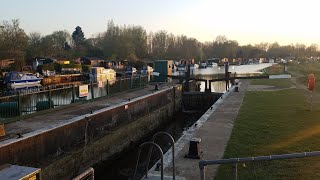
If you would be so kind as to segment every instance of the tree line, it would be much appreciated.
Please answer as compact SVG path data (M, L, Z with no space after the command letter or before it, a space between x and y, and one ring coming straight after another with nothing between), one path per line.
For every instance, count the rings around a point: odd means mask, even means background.
M163 30L148 33L142 26L132 25L128 26L124 25L116 25L113 21L109 21L105 31L90 38L86 38L80 26L76 27L72 34L65 30L55 31L51 34L47 35L42 35L37 32L26 33L20 26L19 20L15 19L10 21L3 21L0 25L0 59L14 58L17 61L15 67L19 68L25 65L27 59L35 57L65 58L72 59L87 56L121 61L122 60L136 61L141 60L172 59L176 60L185 59L194 59L197 61L201 61L212 58L276 58L295 57L299 59L303 59L307 57L314 57L319 56L318 45L314 44L308 46L301 44L280 45L276 42L272 43L263 42L259 44L240 45L236 40L230 40L224 36L217 36L215 40L202 43L196 39L182 35L176 35Z

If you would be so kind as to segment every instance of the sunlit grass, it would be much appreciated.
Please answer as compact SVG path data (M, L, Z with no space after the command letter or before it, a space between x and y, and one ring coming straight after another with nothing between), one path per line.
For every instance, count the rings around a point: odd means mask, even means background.
M309 111L309 103L305 96L305 90L293 89L286 90L262 92L263 91L247 92L244 101L234 125L233 131L224 154L224 158L245 157L299 152L312 151L320 151L320 111L319 104L314 104L314 111ZM270 161L241 164L239 166L239 179L320 179L320 158L303 158L304 159ZM216 179L232 179L231 165L222 165L219 169ZM261 80L257 80L257 83L262 83Z

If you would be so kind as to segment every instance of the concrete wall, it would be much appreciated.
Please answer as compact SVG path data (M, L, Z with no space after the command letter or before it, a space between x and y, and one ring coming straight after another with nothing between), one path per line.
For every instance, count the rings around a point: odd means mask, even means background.
M114 154L119 153L133 142L138 140L169 120L175 111L181 108L181 86L163 90L136 100L114 107L104 109L89 115L78 120L60 127L26 138L20 139L14 142L0 147L0 164L8 163L42 168L42 175L44 179L68 179L80 173L88 167L98 162L109 158ZM129 106L125 111L125 104Z

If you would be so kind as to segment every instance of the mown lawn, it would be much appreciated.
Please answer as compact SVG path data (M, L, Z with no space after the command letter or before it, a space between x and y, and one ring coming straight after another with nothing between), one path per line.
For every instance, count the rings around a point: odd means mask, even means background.
M224 158L245 157L278 154L311 151L320 151L320 108L317 108L320 104L315 104L312 113L309 109L309 103L305 96L306 90L290 89L288 90L272 91L264 92L260 91L252 92L247 92L238 116L234 124L233 131L224 154ZM238 165L238 171L239 179L320 179L320 158L303 158L303 159L271 161L241 164ZM221 165L215 179L232 179L232 170L231 165ZM256 80L255 84L265 84L265 80ZM273 85L279 85L277 81ZM272 84L270 81L268 85Z

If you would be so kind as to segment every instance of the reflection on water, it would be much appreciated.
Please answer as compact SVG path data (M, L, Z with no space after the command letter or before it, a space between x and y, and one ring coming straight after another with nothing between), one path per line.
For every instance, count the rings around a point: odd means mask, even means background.
M238 66L230 66L229 68L229 72L231 72L231 76L234 76L236 72L236 76L251 76L259 74L261 74L260 70L261 70L268 67L274 65L271 63L265 63L261 64L244 65ZM195 69L191 72L191 76L195 78L199 78L209 80L214 79L223 78L225 70L224 66L216 66L214 67L210 67L203 69ZM211 85L212 92L225 92L225 81L221 81L217 82L212 82ZM199 82L200 84L200 91L204 93L205 87L205 82Z

